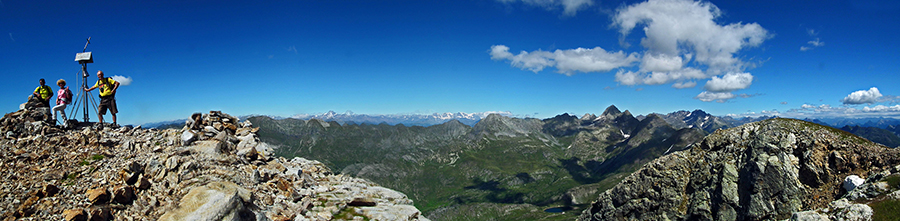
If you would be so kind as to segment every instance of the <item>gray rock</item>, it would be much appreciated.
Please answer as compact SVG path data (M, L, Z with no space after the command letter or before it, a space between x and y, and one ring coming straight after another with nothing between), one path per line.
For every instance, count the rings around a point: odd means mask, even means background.
M867 205L863 204L852 204L844 209L838 212L832 219L842 221L844 220L849 221L869 221L874 213L871 207Z
M244 202L251 202L250 193L245 189L231 182L214 182L206 185L192 189L188 194L183 197L176 209L165 213L159 220L164 221L189 220L201 221L238 220L255 220L256 215L244 207Z
M838 197L832 190L840 188L844 177L851 175L849 171L892 166L900 163L900 150L888 149L865 140L831 128L797 120L777 118L725 130L718 130L687 150L666 155L646 164L639 170L622 180L619 184L603 193L584 211L578 220L750 220L789 219L802 209L815 209L828 207L829 202ZM847 205L847 215L842 217L864 217L867 213L864 207ZM867 182L850 193L870 189L865 193L879 194L885 192L875 184L869 189ZM799 218L813 218L813 213L802 213ZM840 156L841 160L835 160L835 156Z
M198 136L199 135L189 130L185 130L182 134L181 138L182 142L182 145L186 145L185 146L189 145L193 142L197 140Z
M805 211L801 212L797 212L792 215L791 220L794 221L825 221L829 220L828 216L819 213L815 211Z

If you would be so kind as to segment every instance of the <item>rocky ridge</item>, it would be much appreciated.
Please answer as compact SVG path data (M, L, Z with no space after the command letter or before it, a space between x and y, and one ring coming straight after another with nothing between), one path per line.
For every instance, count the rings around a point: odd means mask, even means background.
M779 220L791 218L802 220L809 218L864 220L871 218L873 210L866 205L885 195L894 196L893 200L900 199L900 192L892 192L900 188L883 183L885 178L900 176L900 151L882 146L836 129L798 120L778 118L749 124L726 130L718 130L687 150L663 156L645 165L614 187L601 194L581 216L580 220ZM865 183L849 192L842 187L844 179L852 175L867 177Z
M24 109L5 115L0 121L0 180L0 213L4 220L426 220L405 194L379 186L367 180L334 174L321 162L299 158L288 159L272 156L270 147L258 139L257 129L248 121L238 122L237 118L217 111L192 115L183 129L160 130L124 127L117 128L82 125L70 130L61 129L44 122L45 110Z

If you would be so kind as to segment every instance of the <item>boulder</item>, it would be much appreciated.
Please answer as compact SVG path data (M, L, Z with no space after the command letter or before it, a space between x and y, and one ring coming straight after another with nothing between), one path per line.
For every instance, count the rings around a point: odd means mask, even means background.
M127 186L121 185L123 186L117 186L113 188L113 192L112 194L113 196L112 201L113 201L120 204L127 205L131 204L135 197L135 188L132 186Z
M199 187L193 189L181 199L176 209L165 213L159 220L161 221L192 220L256 220L255 215L244 206L244 202L251 202L250 193L245 189L233 183L225 181L226 182L215 182Z
M107 207L95 207L90 210L90 221L105 221L112 220L113 216L112 217L111 210Z
M100 205L109 202L110 198L109 192L108 192L106 188L100 188L92 189L87 191L86 194L88 199L91 204L96 205Z
M181 136L182 144L186 146L197 140L198 136L199 135L189 130L185 130L182 134Z
M856 175L850 175L845 178L843 183L843 187L848 193L865 182L865 180Z
M70 210L65 210L63 213L64 220L67 221L86 221L88 217L87 213L82 209L68 209Z

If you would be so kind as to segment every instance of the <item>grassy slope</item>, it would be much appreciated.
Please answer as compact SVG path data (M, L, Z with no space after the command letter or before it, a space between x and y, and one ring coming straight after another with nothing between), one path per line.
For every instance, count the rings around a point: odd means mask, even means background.
M457 131L452 127L414 127L379 125L330 125L327 129L316 122L309 123L292 119L277 121L266 118L255 118L250 121L261 127L260 134L263 141L282 146L275 154L287 157L298 156L321 161L337 172L348 170L352 172L364 171L360 168L378 164L384 167L371 167L376 171L359 176L407 194L424 213L448 220L466 220L465 211L482 209L478 218L498 220L572 219L577 216L579 205L568 205L569 199L562 197L567 190L578 187L602 191L612 186L648 160L635 161L626 159L604 167L603 172L596 169L605 159L594 161L581 160L567 152L576 135L560 137L555 144L528 137L488 136L474 141L458 135L472 131ZM542 210L554 206L574 206L577 210L564 213L547 213ZM647 150L632 150L630 155L646 154L659 155L658 147ZM614 155L626 149L612 149ZM594 143L601 146L612 145Z

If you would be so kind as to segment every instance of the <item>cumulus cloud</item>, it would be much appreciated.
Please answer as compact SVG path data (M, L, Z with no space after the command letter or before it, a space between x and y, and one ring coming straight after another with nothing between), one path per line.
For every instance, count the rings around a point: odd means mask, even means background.
M612 52L608 52L600 47L596 47L592 49L580 48L565 50L556 50L552 52L539 50L530 52L522 51L517 54L512 54L507 46L503 45L495 45L491 47L490 53L493 60L509 60L512 66L525 70L529 70L537 73L547 67L555 67L560 74L572 75L576 72L598 72L609 71L616 68L630 66L639 60L637 53L626 54L624 51Z
M640 52L627 53L623 51L611 52L599 47L591 49L581 48L549 52L540 50L529 52L523 51L516 54L510 52L508 46L496 45L491 47L491 58L495 60L509 60L513 67L538 72L550 67L555 67L559 73L571 75L577 72L608 72L616 68L615 81L622 85L648 85L671 84L673 88L689 88L698 86L696 80L707 79L704 93L699 94L696 98L703 101L724 101L734 98L741 97L730 92L748 88L752 83L753 76L744 70L755 67L755 63L745 61L736 54L747 48L758 47L771 36L766 29L756 23L742 23L721 24L715 21L722 16L722 11L712 3L689 0L648 0L648 1L619 8L613 14L611 28L618 30L621 44L627 47L628 37L635 30L643 31L640 41ZM545 0L497 0L503 2L522 2L535 5L546 5L562 4L567 1ZM590 5L589 1L572 1L571 5L581 7Z
M752 84L753 76L748 73L729 73L721 77L714 76L708 81L704 87L707 90L711 92L730 92L735 90L744 89L748 87Z
M737 23L722 25L715 22L716 18L720 17L722 13L715 5L705 2L696 2L689 0L652 0L618 10L614 18L613 26L618 28L624 38L639 25L645 25L643 29L645 37L641 39L641 45L650 53L656 53L674 56L691 53L695 62L708 66L710 71L716 74L728 70L734 71L742 68L743 62L733 56L740 50L746 47L754 47L760 45L764 40L769 38L768 32L756 23L743 24Z
M497 0L497 1L508 4L510 3L521 2L525 4L538 7L542 7L548 10L555 10L562 6L563 14L569 16L573 16L580 10L589 6L593 5L593 0Z
M873 87L868 90L861 90L853 92L844 98L840 100L843 104L848 105L867 104L873 104L879 102L879 99L883 96L876 87Z
M112 79L120 83L120 86L125 86L130 85L133 81L131 77L127 77L118 75L113 75L115 76L111 76Z

